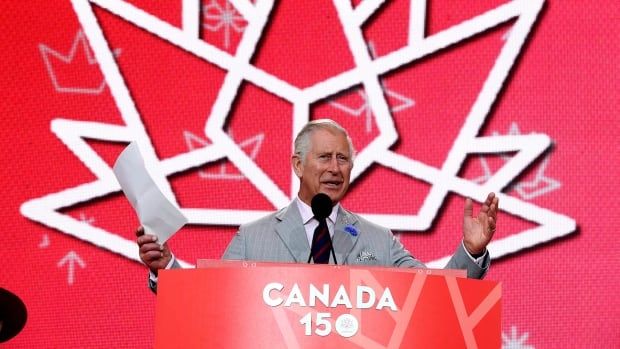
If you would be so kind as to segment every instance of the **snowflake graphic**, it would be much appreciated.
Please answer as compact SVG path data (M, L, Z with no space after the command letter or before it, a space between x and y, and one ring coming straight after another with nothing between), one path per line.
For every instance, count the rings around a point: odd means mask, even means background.
M412 0L407 45L379 58L373 58L367 48L361 26L386 2L382 1L364 1L354 8L349 1L333 0L355 64L350 70L305 88L299 88L253 65L251 61L273 8L274 0L258 0L254 3L246 0L231 1L239 15L247 22L242 39L233 55L200 39L198 27L201 19L199 2L183 1L183 27L178 28L124 1L89 0L72 0L73 7L122 116L124 126L56 118L51 123L52 131L96 177L95 181L29 200L19 209L25 217L134 260L139 259L135 243L113 232L82 222L62 213L60 209L118 192L120 188L109 166L86 142L84 138L115 142L136 142L149 168L156 168L161 173L153 179L176 202L167 177L175 173L225 159L231 162L275 209L288 205L292 197L285 192L297 193L299 182L291 179L291 188L280 188L232 138L225 130L230 111L243 83L253 84L293 105L292 134L296 134L310 120L310 105L357 86L362 86L375 119L378 136L358 154L351 178L352 183L372 165L382 166L432 186L418 213L414 215L361 213L364 217L395 230L422 231L429 229L448 193L453 193L482 202L489 191L497 192L502 203L501 210L535 223L535 227L493 241L488 248L496 258L569 234L575 230L575 221L567 216L502 193L504 188L551 145L549 137L541 134L489 136L478 136L479 132L543 5L543 0L514 0L429 36L425 35L426 0ZM158 157L127 86L92 9L93 4L226 72L226 76L204 125L204 136L213 142L209 145L164 159ZM390 150L399 137L380 80L382 76L507 22L514 23L511 33L504 43L442 166L437 168ZM214 209L180 207L191 224L220 225L238 225L261 217L273 211ZM499 154L516 151L515 156L482 185L460 177L458 173L467 157L473 154ZM429 267L441 267L447 262L448 256L428 263Z
M517 328L514 326L512 326L510 336L502 332L502 349L534 349L534 347L525 343L530 335L526 332L519 336L517 334Z
M224 47L229 49L230 41L231 30L235 32L240 33L244 31L246 24L245 20L231 5L227 0L223 8L217 0L212 0L211 2L203 7L204 18L203 27L204 28L210 31L217 32L223 28L224 34Z

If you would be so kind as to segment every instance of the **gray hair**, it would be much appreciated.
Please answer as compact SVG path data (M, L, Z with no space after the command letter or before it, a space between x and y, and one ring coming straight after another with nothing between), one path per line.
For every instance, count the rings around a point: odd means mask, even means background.
M308 122L297 135L294 142L294 154L298 156L304 164L305 163L305 159L310 149L310 137L317 129L326 130L330 132L340 132L345 135L349 147L351 162L355 159L356 152L348 133L343 127L336 122L330 119L319 119Z

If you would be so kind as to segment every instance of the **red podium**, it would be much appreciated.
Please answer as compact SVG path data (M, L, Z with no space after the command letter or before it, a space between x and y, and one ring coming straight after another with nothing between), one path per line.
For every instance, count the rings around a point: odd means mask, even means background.
M197 269L161 270L158 287L155 348L468 348L501 348L501 286L498 282L466 279L462 270L404 269L372 267L218 261L200 260Z

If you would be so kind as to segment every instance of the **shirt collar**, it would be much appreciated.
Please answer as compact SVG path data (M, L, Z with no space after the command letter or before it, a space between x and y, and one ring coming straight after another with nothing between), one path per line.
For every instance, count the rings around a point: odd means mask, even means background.
M310 206L298 198L296 198L297 206L301 215L303 224L306 225L310 220L314 218L314 214L313 214L311 206ZM332 207L332 211L328 217L331 222L335 224L338 212L339 207L339 203L338 203Z

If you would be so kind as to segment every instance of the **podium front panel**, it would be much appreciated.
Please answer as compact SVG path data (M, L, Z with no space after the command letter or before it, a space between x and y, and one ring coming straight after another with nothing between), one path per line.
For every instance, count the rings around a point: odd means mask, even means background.
M164 270L160 274L157 299L156 348L497 348L501 347L501 286L497 282L465 279L460 271L442 271L423 269L408 269L271 263L226 262L198 263L205 268Z

